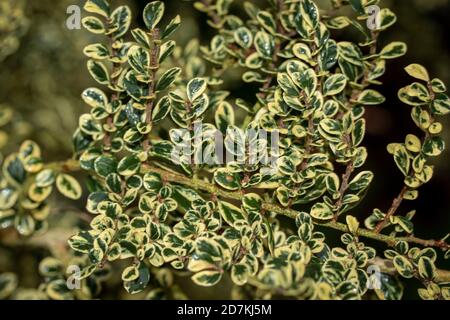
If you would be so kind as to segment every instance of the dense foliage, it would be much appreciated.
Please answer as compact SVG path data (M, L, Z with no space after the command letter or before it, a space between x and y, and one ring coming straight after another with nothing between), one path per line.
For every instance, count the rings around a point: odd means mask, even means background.
M233 282L233 298L364 299L376 296L380 299L401 299L403 292L402 278L416 278L422 285L417 294L424 299L450 299L450 273L436 263L450 257L450 248L445 235L431 235L442 240L425 240L415 236L413 220L415 210L403 215L397 212L402 202L418 199L420 187L430 181L434 173L432 158L440 156L445 147L439 117L450 114L450 102L444 82L431 76L423 66L413 63L404 69L414 82L398 91L398 99L411 108L411 116L420 133L408 134L403 141L387 146L394 162L405 177L403 186L387 212L377 209L364 221L356 208L368 191L375 174L363 168L369 153L363 143L366 130L365 108L382 104L386 100L377 88L383 85L380 79L393 59L403 56L407 50L407 44L396 41L380 47L379 39L398 19L389 8L377 9L378 0L333 0L322 7L312 0L269 0L264 9L245 1L246 20L231 13L232 0L206 0L194 3L194 7L208 16L208 23L216 32L208 45L200 47L195 39L182 49L171 38L181 24L180 16L166 17L164 2L155 1L148 4L141 15L146 28L132 28L132 12L128 6L111 7L107 0L87 0L84 9L89 14L82 19L83 27L97 36L98 41L83 48L89 73L98 85L83 90L82 97L91 112L80 115L78 128L73 136L74 157L64 162L45 163L39 145L29 140L23 142L18 151L3 158L0 185L0 228L14 228L21 237L45 236L53 206L48 200L54 189L69 199L77 200L85 193L87 197L85 222L67 241L72 250L70 255L47 257L40 263L39 270L45 280L38 289L17 292L18 280L14 273L0 273L0 298L87 299L97 297L105 281L120 277L126 291L133 294L145 291L148 299L187 298L176 280L186 274L199 286L214 286L229 276ZM224 72L230 68L238 68L247 86L259 88L253 103L241 98L231 100L229 91L223 90ZM328 229L341 231L341 244L326 239ZM378 253L365 239L383 242L387 250ZM2 110L0 125L7 125L12 114ZM217 148L217 137L222 135L223 148ZM247 114L243 120L237 119L237 111ZM353 10L348 16L340 13L348 7ZM79 280L82 288L72 289Z

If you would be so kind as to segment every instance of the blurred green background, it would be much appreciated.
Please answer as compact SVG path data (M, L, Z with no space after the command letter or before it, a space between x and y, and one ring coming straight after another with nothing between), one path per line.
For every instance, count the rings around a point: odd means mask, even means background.
M22 140L30 138L38 142L43 148L45 160L62 160L71 156L71 135L77 126L78 116L88 109L79 97L83 89L94 84L85 69L86 59L81 52L84 46L99 39L83 30L68 30L65 25L67 17L66 10L69 5L82 5L84 1L76 0L0 0L0 112L7 113L9 121L0 123L0 147L3 154L14 151ZM366 142L369 152L369 158L366 168L375 172L375 179L366 199L354 214L362 220L376 207L386 211L402 186L402 178L385 146L391 142L401 142L407 133L414 133L416 130L409 116L410 108L401 104L397 97L397 90L412 81L403 71L403 67L414 62L427 66L431 75L440 78L450 86L450 31L448 25L450 18L450 0L381 0L381 6L391 8L398 16L398 23L381 37L382 44L395 40L407 42L409 48L408 55L388 65L388 70L383 79L385 85L380 90L388 99L381 107L367 108L368 132ZM419 200L402 206L400 213L405 213L413 209L417 210L415 221L417 235L427 237L444 235L450 231L450 147L436 163L436 174L432 182L421 189ZM178 44L183 45L193 38L199 37L202 44L207 44L213 32L207 27L205 16L193 10L191 2L176 0L165 1L169 17L179 13L182 18L182 26L176 34ZM2 243L0 247L0 271L15 271L24 276L21 285L35 287L39 281L36 274L38 258L44 257L47 253L23 247L12 250ZM111 5L129 4L135 14L134 25L142 24L139 13L148 1L142 0L112 0ZM249 97L249 90L239 79L239 73L226 74L235 80L230 88L233 97ZM191 291L193 297L225 297L214 289L206 291L202 288L201 292ZM67 219L55 218L53 222L55 226L70 225L72 216L64 214ZM450 123L446 119L446 141L450 143ZM111 290L104 297L116 297L125 293ZM4 2L14 3L14 11L6 11ZM79 210L83 210L84 204L81 200L77 205ZM183 280L184 285L190 286L189 281ZM242 14L242 10L236 10L236 14ZM330 234L331 239L339 235ZM441 261L441 266L445 267L445 261ZM406 297L413 291L407 290ZM236 0L236 5L244 1ZM253 3L265 2L261 0Z

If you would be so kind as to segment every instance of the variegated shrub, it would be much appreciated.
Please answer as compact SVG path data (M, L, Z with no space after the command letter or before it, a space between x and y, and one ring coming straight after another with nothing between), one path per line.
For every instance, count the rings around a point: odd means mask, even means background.
M380 79L393 59L405 55L408 46L402 42L393 42L381 47L378 40L398 19L389 8L379 8L378 0L268 0L263 8L250 2L236 3L231 0L202 0L194 3L195 8L206 14L215 34L208 45L200 47L195 39L181 49L171 37L181 24L181 16L165 17L165 2L151 1L143 11L144 27L132 28L132 12L127 6L111 7L107 0L87 0L82 25L100 41L86 46L87 69L98 85L85 90L81 97L91 110L79 117L79 126L73 136L74 158L65 162L44 164L38 145L30 141L24 142L19 151L4 159L0 196L0 227L14 227L24 238L45 232L51 207L47 200L54 187L71 200L82 197L82 187L73 176L78 170L83 172L88 216L80 231L68 239L73 254L44 258L39 269L46 281L36 290L16 293L17 277L9 272L0 276L0 299L12 296L58 299L91 298L98 294L110 271L122 280L125 290L132 294L144 291L148 299L187 298L174 277L189 276L198 286L213 286L232 279L232 298L365 299L375 295L380 299L401 299L403 294L403 278L414 278L422 284L417 294L424 299L450 299L450 272L440 265L450 256L450 246L445 235L434 235L442 240L426 240L415 236L412 211L404 216L398 211L402 202L417 199L421 185L430 181L434 173L432 160L444 151L443 125L439 118L450 113L450 102L444 82L430 76L423 66L411 63L405 70L416 81L399 91L399 99L411 108L411 117L419 129L399 143L389 144L388 150L406 179L388 212L377 209L368 217L357 208L369 189L374 173L363 168L369 153L363 143L366 130L365 108L385 103ZM238 68L245 83L258 90L253 101L231 97L233 93L222 89L227 79L223 74L230 68ZM328 230L342 232L341 243L327 241ZM387 251L379 252L364 242L368 238L382 243ZM231 13L231 5L242 6L246 15L245 19ZM71 266L80 268L72 280L66 269ZM224 163L220 153L237 156ZM69 281L80 281L80 288L72 289ZM262 132L266 135L252 135L248 132Z

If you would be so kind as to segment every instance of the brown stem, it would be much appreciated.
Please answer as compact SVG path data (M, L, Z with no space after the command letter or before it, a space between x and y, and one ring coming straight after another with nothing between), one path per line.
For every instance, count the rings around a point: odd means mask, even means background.
M400 206L403 200L405 194L408 189L406 186L404 186L398 196L394 199L392 204L385 217L381 222L379 222L375 229L375 233L379 233L384 227L389 220L396 212Z
M159 67L159 56L160 48L159 39L160 35L159 33L159 29L155 28L157 29L152 30L153 47L150 54L150 73L151 81L149 85L149 94L150 98L146 106L146 123L151 124L152 117L152 113L154 102L156 97L153 97L156 85L156 73Z
M120 66L120 63L114 62L113 64L113 68L111 74L115 77L112 77L111 83L112 87L117 86L118 76L114 74L119 70ZM106 132L103 141L104 149L108 151L111 147L111 136L109 132ZM114 38L111 34L109 37L111 54L113 58L117 55L117 51L114 47ZM113 117L112 115L108 115L106 122L107 126L110 127L113 125ZM118 97L117 93L115 91L111 96L111 102L113 102L117 101Z
M346 191L347 191L349 184L350 177L354 170L354 163L355 162L351 161L346 165L346 170L342 177L342 181L341 186L339 192L340 195L338 200L336 203L336 209L337 207L336 213L334 217L334 221L337 221L338 216L339 218L340 211L343 205L343 199Z
M153 46L150 53L150 66L149 70L150 74L149 93L148 94L150 98L146 106L145 114L146 114L145 118L145 122L150 125L152 124L152 115L155 99L156 101L156 95L155 91L156 85L156 74L159 68L160 40L160 33L158 28L154 28L151 33L151 37L153 42ZM143 149L146 150L149 148L149 138L147 137L143 142Z

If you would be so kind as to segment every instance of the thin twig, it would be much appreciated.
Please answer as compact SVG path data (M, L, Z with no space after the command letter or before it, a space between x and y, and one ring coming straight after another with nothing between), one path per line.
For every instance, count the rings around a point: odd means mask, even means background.
M151 37L153 42L153 46L150 53L150 76L149 91L148 96L150 97L147 103L145 113L146 111L146 115L145 122L148 124L152 125L152 115L154 104L156 98L156 94L155 90L156 86L156 74L159 68L160 40L160 33L158 28L151 31ZM149 146L149 138L146 138L143 143L144 150L147 150Z
M384 219L378 223L375 229L375 232L378 233L382 231L386 224L390 219L393 215L394 216L401 204L403 200L405 194L408 189L406 186L404 186L397 197L393 200L393 202Z
M346 190L347 191L349 184L350 177L354 170L354 163L355 162L351 161L346 165L346 170L342 177L342 181L341 186L339 192L340 195L338 200L336 203L336 213L334 217L334 221L337 221L338 217L339 217L340 211L343 205L343 201Z

